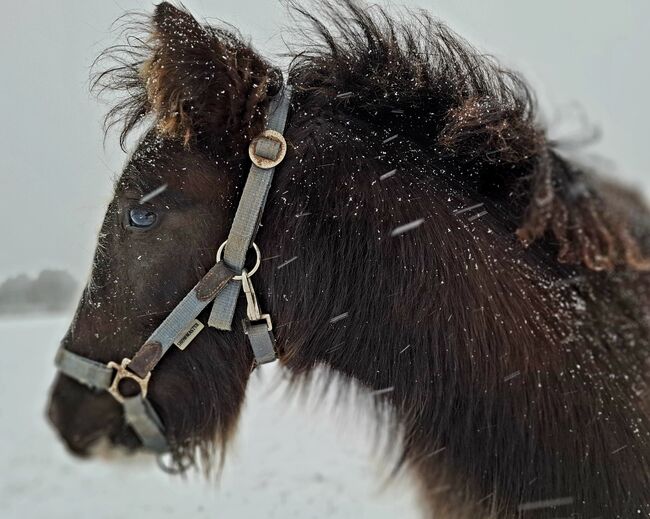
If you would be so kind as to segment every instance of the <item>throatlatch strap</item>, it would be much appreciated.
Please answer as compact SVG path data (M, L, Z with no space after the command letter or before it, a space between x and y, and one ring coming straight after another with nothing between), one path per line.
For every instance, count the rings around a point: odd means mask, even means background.
M224 262L237 272L241 272L244 267L247 253L256 235L271 185L275 168L261 169L252 163L241 197L228 238L224 253ZM222 330L232 330L232 321L241 287L241 280L232 280L216 298L208 322L209 326ZM266 128L282 133L284 131L290 106L291 94L291 87L286 85L280 93L272 98Z

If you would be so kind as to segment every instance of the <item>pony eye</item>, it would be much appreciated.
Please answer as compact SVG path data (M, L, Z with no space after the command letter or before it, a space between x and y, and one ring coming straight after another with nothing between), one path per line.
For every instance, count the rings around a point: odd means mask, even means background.
M156 223L157 219L157 214L151 210L141 207L136 207L129 210L129 218L128 225L133 228L142 229L147 229L151 227Z

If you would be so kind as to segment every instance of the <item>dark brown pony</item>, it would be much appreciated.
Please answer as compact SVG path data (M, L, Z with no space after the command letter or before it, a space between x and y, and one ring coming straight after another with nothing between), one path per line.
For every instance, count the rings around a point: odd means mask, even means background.
M604 182L556 150L536 121L534 103L523 81L480 54L424 12L397 21L380 9L342 1L320 3L319 11L293 5L309 42L294 55L287 81L295 88L287 131L288 156L278 170L257 241L266 259L255 280L262 306L274 316L280 361L296 383L308 382L316 367L325 366L333 378L356 382L376 393L377 410L391 412L395 440L401 439L401 465L416 473L433 518L535 517L628 518L650 516L650 417L648 408L650 369L650 279L648 275L648 212L639 198ZM142 123L147 130L120 177L101 232L92 274L64 343L67 349L102 362L128 358L213 263L217 246L226 239L249 164L245 154L248 141L262 129L269 98L279 90L281 75L237 36L226 30L200 24L189 13L163 2L140 27L145 33L108 52L118 63L99 76L97 86L125 94L108 119L123 126L122 139ZM156 369L149 392L177 456L199 453L208 461L224 447L236 424L254 357L240 328L231 333L207 329L184 351L171 351ZM123 421L120 407L107 393L97 394L61 375L53 386L49 417L72 452L84 455L99 437L136 449L139 441ZM164 183L167 191L143 205L139 198Z

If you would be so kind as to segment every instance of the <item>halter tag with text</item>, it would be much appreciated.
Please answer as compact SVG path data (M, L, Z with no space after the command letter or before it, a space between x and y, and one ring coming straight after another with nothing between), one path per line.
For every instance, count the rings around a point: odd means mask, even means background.
M194 319L187 328L184 329L177 337L174 342L174 343L179 349L184 350L204 328L203 322L202 324L198 319Z

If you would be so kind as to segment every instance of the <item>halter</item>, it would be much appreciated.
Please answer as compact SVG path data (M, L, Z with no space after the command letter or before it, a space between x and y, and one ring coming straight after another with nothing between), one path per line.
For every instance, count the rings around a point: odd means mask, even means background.
M131 359L125 357L119 364L112 361L104 364L61 348L57 352L55 363L60 372L93 389L108 391L123 407L126 423L133 428L145 448L159 454L169 452L169 445L164 433L164 426L147 396L149 382L155 367L173 344L183 351L205 326L197 319L202 310L213 303L207 326L230 331L242 286L247 300L247 316L243 321L243 328L254 354L256 365L272 362L277 358L271 318L259 308L251 277L258 270L261 260L260 250L253 241L257 232L276 166L283 160L288 146L283 136L291 100L291 86L284 86L278 94L271 99L266 129L250 142L249 153L252 163L227 240L218 249L216 263L166 317ZM133 396L122 394L121 382L132 379L140 390ZM245 270L246 254L252 246L256 254L256 263L250 271Z

